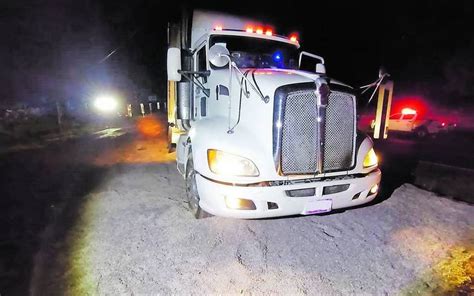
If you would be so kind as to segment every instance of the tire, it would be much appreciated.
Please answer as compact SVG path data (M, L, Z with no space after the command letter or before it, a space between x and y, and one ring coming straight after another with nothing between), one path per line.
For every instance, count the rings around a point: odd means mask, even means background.
M187 162L186 171L186 176L185 180L186 184L186 196L189 208L191 212L196 219L200 219L205 218L213 216L212 215L203 210L199 205L200 200L199 195L197 188L196 177L196 172L194 169L194 167L192 155L190 155Z
M428 132L426 128L419 128L416 132L417 137L420 138L425 138L428 134Z
M168 153L171 153L175 151L176 149L176 145L172 143L172 128L168 123L167 132Z

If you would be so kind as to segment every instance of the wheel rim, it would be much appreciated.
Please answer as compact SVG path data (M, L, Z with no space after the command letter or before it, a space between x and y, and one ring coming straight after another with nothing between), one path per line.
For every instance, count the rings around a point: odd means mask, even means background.
M186 187L188 202L191 209L195 212L196 212L199 206L199 197L197 189L196 179L195 176L195 172L193 168L190 168L187 178L187 187Z

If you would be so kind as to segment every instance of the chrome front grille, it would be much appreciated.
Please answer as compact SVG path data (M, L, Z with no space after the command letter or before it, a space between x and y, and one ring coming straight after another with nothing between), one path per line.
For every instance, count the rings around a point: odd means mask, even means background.
M276 167L282 175L301 174L316 174L321 172L318 166L322 163L322 172L348 170L353 166L355 149L355 97L348 93L333 91L329 96L327 105L325 109L325 116L319 119L323 122L318 123L317 98L313 87L307 84L303 87L289 86L276 92L275 99L274 126L274 155Z
M349 94L340 92L331 92L326 110L325 132L323 165L324 171L342 170L347 169L353 166L354 157L355 129L355 97Z
M317 171L317 165L318 155L320 152L318 143L319 139L317 129L316 95L313 90L307 91L295 91L288 94L285 107L284 118L282 129L282 146L281 151L282 155L281 167L283 174L290 174L309 173Z

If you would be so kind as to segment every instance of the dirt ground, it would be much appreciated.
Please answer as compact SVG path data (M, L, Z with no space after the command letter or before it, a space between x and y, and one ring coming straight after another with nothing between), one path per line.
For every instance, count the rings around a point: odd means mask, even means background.
M57 294L103 294L108 295L129 294L236 294L337 295L356 294L385 295L417 293L442 294L456 291L467 294L473 292L472 279L474 272L474 218L472 205L439 197L408 184L403 185L381 203L331 214L263 220L237 220L214 217L196 221L188 211L185 199L183 181L176 171L173 154L167 154L163 135L159 130L145 124L140 128L142 136L136 136L93 155L91 159L94 167L100 168L100 178L93 178L93 182L74 206L65 207L58 219L60 225L45 232L40 251L35 258L30 290L32 295Z

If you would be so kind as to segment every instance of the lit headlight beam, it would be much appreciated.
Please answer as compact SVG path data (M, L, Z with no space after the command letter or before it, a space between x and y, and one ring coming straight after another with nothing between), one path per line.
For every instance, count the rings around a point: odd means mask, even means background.
M99 111L107 113L109 113L117 110L118 104L117 99L111 96L100 96L95 99L93 104L95 108Z
M363 161L363 167L365 168L374 167L378 165L378 158L373 148L371 148L367 153Z

